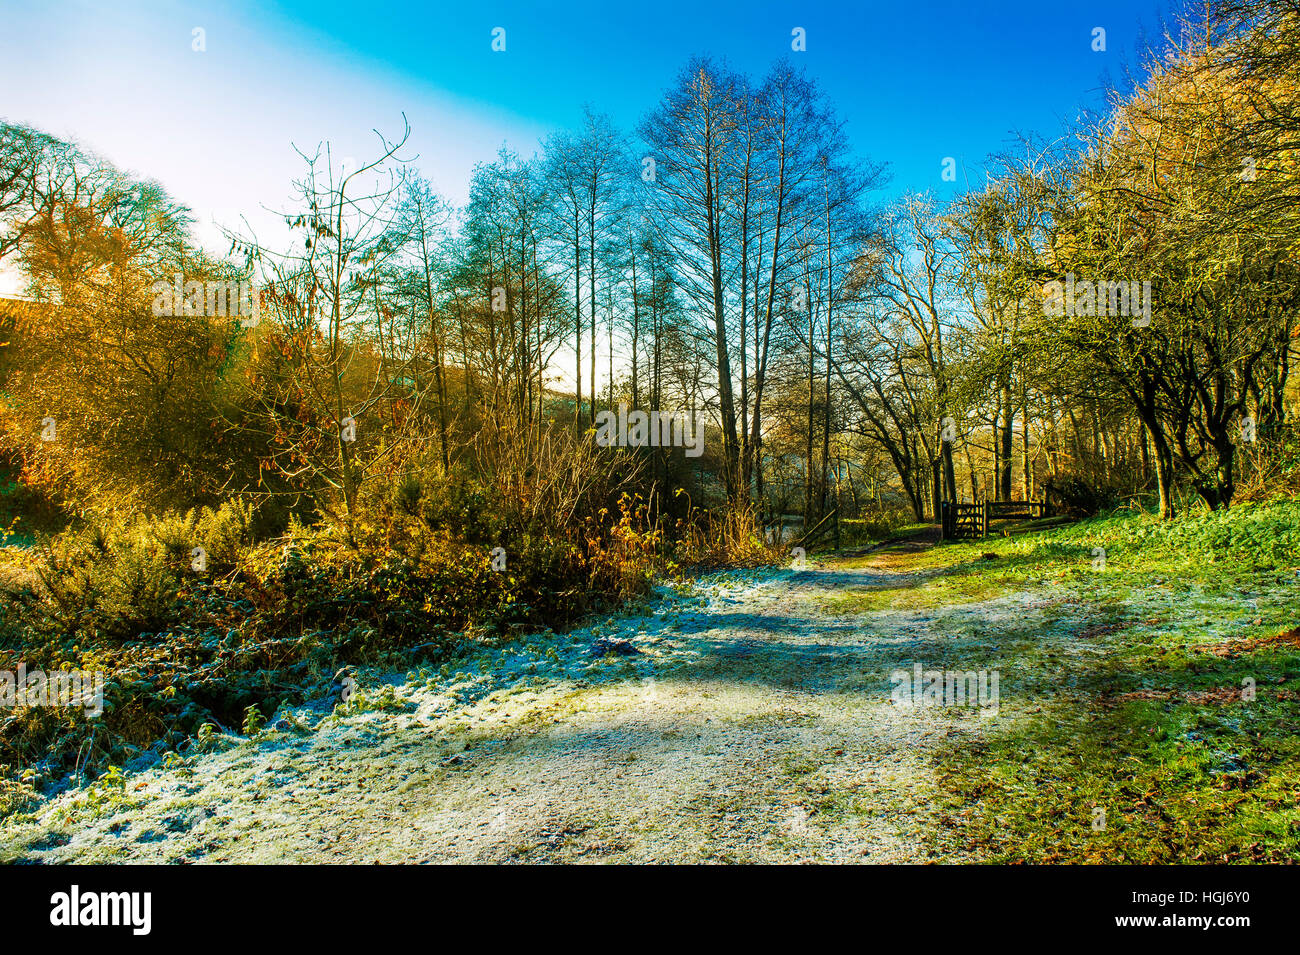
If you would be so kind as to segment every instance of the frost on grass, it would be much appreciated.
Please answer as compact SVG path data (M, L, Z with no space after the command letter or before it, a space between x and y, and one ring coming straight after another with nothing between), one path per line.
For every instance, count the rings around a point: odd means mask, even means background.
M651 602L565 634L537 633L497 646L480 645L445 665L394 673L358 672L355 694L330 712L308 707L278 715L256 737L215 740L210 753L125 775L109 794L65 793L9 827L4 840L10 858L47 861L501 861L609 859L624 861L912 861L947 857L928 754L935 745L985 732L986 722L971 713L891 705L887 673L902 662L930 658L961 640L972 653L1027 613L1017 600L839 618L826 613L822 597L850 582L872 585L891 572L868 569L725 572L657 592ZM592 655L600 638L630 642L638 653Z

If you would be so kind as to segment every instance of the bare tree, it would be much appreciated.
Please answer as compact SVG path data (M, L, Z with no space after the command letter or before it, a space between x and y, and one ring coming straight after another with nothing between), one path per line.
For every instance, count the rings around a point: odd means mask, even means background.
M418 350L414 340L399 341L390 352L383 349L383 323L391 317L391 307L379 296L384 280L404 245L399 210L405 168L398 154L409 136L409 125L394 142L377 133L379 157L353 171L335 165L328 144L310 155L299 151L308 169L295 184L296 211L284 216L302 246L272 251L252 237L232 236L236 247L263 269L275 345L286 358L281 374L261 382L257 398L261 421L274 442L271 464L289 479L305 481L313 491L319 509L342 525L350 540L355 535L359 493L366 482L417 438L413 425L424 395L412 387L411 371ZM379 440L379 421L367 416L382 410L389 412L386 433Z

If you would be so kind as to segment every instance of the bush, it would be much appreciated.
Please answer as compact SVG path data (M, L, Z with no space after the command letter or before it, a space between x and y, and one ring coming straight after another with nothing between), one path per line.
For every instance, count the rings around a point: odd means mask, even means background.
M1088 481L1078 475L1059 475L1049 478L1044 484L1045 493L1055 513L1076 518L1092 517L1119 504L1121 495L1119 490L1112 486Z
M617 519L590 522L582 544L541 532L510 531L505 568L494 570L491 548L429 527L402 507L359 524L353 540L293 523L283 537L255 545L248 540L253 512L237 505L83 528L48 540L39 550L8 549L0 593L0 669L74 669L106 673L104 714L92 725L78 711L25 708L0 725L0 763L23 769L36 765L47 782L78 766L90 770L121 763L158 744L179 753L205 723L236 730L280 709L333 693L331 675L347 664L408 665L412 658L443 661L467 638L492 639L521 627L563 629L587 611L613 608L622 598L647 591L658 568L659 535L647 527L646 509L626 499ZM509 517L471 491L446 505L463 527L488 519L510 525ZM198 540L208 552L207 570L195 571L190 553Z
M414 658L442 662L469 640L501 639L519 628L564 630L587 612L607 610L650 590L657 575L683 562L697 565L756 564L773 558L750 512L732 512L715 517L699 511L679 527L675 544L665 541L665 520L634 494L612 496L619 480L586 458L577 477L562 473L560 450L543 449L536 485L522 479L487 482L397 472L386 489L376 481L347 533L332 525L305 528L291 512L283 535L257 543L260 513L239 502L146 518L107 520L48 538L36 548L0 550L0 669L74 669L106 673L104 714L92 725L77 711L26 708L0 724L0 762L22 772L36 765L45 783L76 767L94 772L159 748L179 753L205 745L195 737L208 725L230 732L253 727L282 708L337 694L332 675L353 664L407 667Z
M781 541L766 541L755 508L730 506L719 514L695 510L688 519L677 523L676 562L682 566L705 569L727 566L751 567L782 562L788 549Z
M1188 516L1158 525L1150 531L1151 541L1170 551L1185 554L1189 560L1211 563L1232 561L1251 568L1264 568L1300 565L1300 500L1283 499L1265 503L1247 503L1224 509Z
M205 565L201 573L213 573L233 567L251 540L252 509L246 505L228 502L217 509L204 508L177 515L93 524L48 540L38 551L42 558L33 569L42 586L41 599L34 603L33 625L41 632L94 640L102 638L125 639L140 632L159 629L169 617L182 576L194 572L195 548L203 548Z
M1300 567L1300 499L1276 499L1267 503L1235 505L1226 509L1187 514L1163 522L1151 515L1122 508L1103 516L1053 531L1032 543L1042 555L1051 556L1056 548L1071 544L1077 547L1105 546L1108 552L1146 558L1173 558L1191 567L1209 569L1212 565L1230 563L1242 570Z

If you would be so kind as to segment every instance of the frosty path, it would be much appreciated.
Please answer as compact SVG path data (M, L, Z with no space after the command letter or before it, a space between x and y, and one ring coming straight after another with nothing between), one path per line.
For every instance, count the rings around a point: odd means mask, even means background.
M1025 614L1022 605L1000 600L946 608L837 614L826 603L849 589L922 587L922 579L892 567L904 554L802 570L721 574L662 595L640 612L605 620L568 635L528 638L437 669L382 678L360 673L350 715L303 717L302 725L249 740L227 739L218 751L128 775L124 790L68 793L45 807L38 823L0 832L2 858L25 861L128 862L710 861L735 862L831 861L916 862L955 858L929 766L934 748L984 731L986 723L970 710L896 707L890 701L889 671L931 658L958 614L969 629L996 628L996 617ZM589 648L600 636L629 639L642 653L593 657Z

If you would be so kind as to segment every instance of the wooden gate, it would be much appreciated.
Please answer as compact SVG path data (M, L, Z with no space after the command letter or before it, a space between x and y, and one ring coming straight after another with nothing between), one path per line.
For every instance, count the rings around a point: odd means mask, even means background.
M966 504L950 502L943 502L942 507L943 517L942 522L944 539L973 539L987 536L988 509L984 503Z
M1046 501L984 501L971 504L948 502L942 503L942 531L944 539L975 539L987 537L990 522L996 520L1031 520L1050 516L1050 507Z

